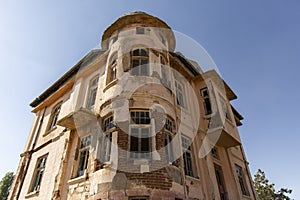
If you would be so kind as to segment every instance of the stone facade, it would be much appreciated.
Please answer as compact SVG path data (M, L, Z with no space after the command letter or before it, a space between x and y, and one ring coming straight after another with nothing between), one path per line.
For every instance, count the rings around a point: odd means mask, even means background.
M106 200L110 199L125 200L130 199L134 200L215 199L225 200L234 199L256 199L250 173L237 128L241 124L242 116L231 106L230 101L236 99L235 94L215 70L204 71L194 62L175 52L175 36L170 27L164 22L157 18L141 12L136 12L125 15L112 24L103 34L100 49L94 49L36 99L31 104L33 112L36 116L23 153L9 197L10 200L23 199L85 199Z

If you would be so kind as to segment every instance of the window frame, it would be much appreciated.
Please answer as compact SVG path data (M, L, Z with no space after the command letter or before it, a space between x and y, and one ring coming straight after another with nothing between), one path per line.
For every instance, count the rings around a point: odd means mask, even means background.
M75 176L74 178L80 177L85 175L88 167L89 155L90 157L89 151L91 146L92 136L90 135L88 135L80 139L78 151L77 155L76 172L74 175ZM81 158L84 158L83 162L81 159ZM82 162L83 165L82 168L81 166L80 168ZM85 154L83 157L82 154ZM83 141L86 140L88 141ZM87 144L84 144L85 143Z
M185 108L186 106L185 96L184 92L183 85L182 83L175 79L175 83L174 81L175 86L176 98L177 105L179 105L181 107Z
M130 132L128 145L129 158L134 160L138 160L142 159L151 160L151 154L152 148L153 138L151 134L151 114L149 110L131 110L130 113L130 126L129 128ZM148 149L144 150L142 148L142 144L144 142L148 143ZM134 148L138 150L133 150L134 145L136 146L136 144L133 144L134 139L137 144L137 147ZM132 113L136 113L134 117L138 119L132 119ZM137 131L136 133L132 133L133 129L136 129ZM144 137L143 134L147 134L148 136L149 137ZM148 132L143 132L143 130L148 130ZM143 116L140 114L144 112ZM137 118L138 117L142 117L141 118Z
M109 64L107 74L107 78L106 85L107 85L116 80L117 78L117 66L118 58L116 52L112 57L112 58Z
M105 163L106 163L110 162L111 156L112 140L112 132L108 132L110 133L104 133L103 137L102 138L101 150L100 155L100 162L104 164Z
M145 35L146 33L145 27L136 27L135 33L138 35Z
M164 138L164 143L166 158L168 163L173 163L174 159L174 150L172 141L174 136L167 131L165 131L163 132Z
M38 192L40 191L41 184L43 179L43 177L45 170L47 162L48 156L48 154L47 154L38 158L36 164L34 172L34 176L32 178L29 190L29 193ZM39 167L40 163L40 161L42 165L43 164L41 167Z
M59 102L59 103L55 105L52 109L50 117L48 123L47 127L46 132L49 132L56 128L57 123L59 115L61 110L62 104L62 102Z
M176 129L174 120L168 116L166 118L165 116L165 121L163 131L164 142L165 152L168 163L173 163L174 159L174 149L172 141L174 138L175 129Z
M242 167L236 164L235 165L235 173L237 177L238 183L240 187L240 189L242 193L242 195L249 196L250 196L249 189L248 191L248 186L245 179L245 175Z
M200 89L200 93L203 101L203 105L205 113L205 115L211 115L213 112L212 105L210 97L209 90L206 86L205 88Z
M102 124L103 132L107 132L111 130L111 129L115 127L114 120L114 119L113 115L108 115L110 116L105 117Z
M224 177L224 173L221 165L214 163L214 167L215 177L217 182L220 198L222 200L227 200L228 198L227 186L226 186L227 184Z
M92 78L91 78L89 82L88 93L86 104L86 107L91 110L94 108L96 102L97 92L98 94L98 89L99 77L100 79L99 75L97 75Z
M193 157L191 143L191 139L186 136L182 135L181 138L181 145L183 153L182 156L184 167L184 172L186 176L195 177L195 171L193 162ZM189 155L189 160L187 156L187 155Z
M139 48L136 48L131 50L130 54L131 60L130 68L131 70L130 72L131 76L150 76L150 64L149 66L150 58L150 52L148 48L144 48L143 47ZM135 53L138 51L138 54ZM146 71L145 69L146 67Z

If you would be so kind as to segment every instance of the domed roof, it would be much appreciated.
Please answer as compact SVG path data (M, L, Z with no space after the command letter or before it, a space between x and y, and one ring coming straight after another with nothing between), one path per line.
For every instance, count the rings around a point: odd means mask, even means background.
M158 18L141 11L134 11L136 12L131 12L126 14L118 19L111 25L105 30L102 36L102 48L105 49L107 48L107 43L103 41L105 41L111 37L114 34L120 30L124 29L126 27L132 27L132 24L141 25L145 27L154 27L166 29L170 30L172 31L165 31L167 34L165 38L168 40L169 48L172 52L175 48L175 39L174 34L172 30L165 22Z

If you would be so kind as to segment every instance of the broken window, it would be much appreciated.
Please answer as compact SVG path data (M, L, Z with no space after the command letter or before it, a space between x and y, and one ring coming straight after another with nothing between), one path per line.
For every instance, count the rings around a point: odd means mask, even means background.
M44 156L38 159L36 167L34 174L34 177L30 191L30 192L39 191L40 189L41 183L45 168L47 159L47 155L45 156Z

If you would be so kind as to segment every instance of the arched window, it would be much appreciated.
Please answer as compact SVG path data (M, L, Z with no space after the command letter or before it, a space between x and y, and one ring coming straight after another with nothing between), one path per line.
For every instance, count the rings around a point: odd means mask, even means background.
M148 50L144 49L136 49L132 51L131 52L131 75L138 76L149 76L149 54Z

